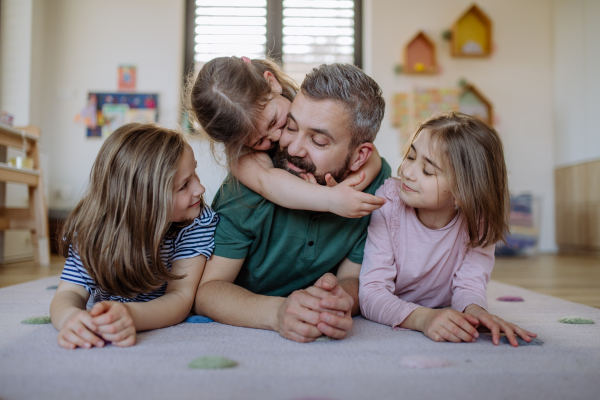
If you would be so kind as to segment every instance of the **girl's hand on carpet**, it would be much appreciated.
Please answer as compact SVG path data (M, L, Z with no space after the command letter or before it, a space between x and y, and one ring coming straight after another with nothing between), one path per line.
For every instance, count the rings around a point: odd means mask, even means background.
M421 307L414 311L411 315L415 313L422 315L421 331L428 337L437 342L442 342L449 341L457 343L462 342L474 342L479 335L474 326L478 325L479 321L471 315L448 309L432 309Z
M511 345L514 347L518 347L518 343L515 336L515 332L524 340L529 343L534 338L538 336L536 334L525 330L514 324L505 321L497 316L489 313L484 309L477 305L471 304L464 310L470 313L479 321L481 325L489 329L492 334L492 340L495 345L499 345L500 337L500 333L504 332Z
M114 345L120 347L125 347L134 345L136 341L136 330L133 319L126 305L122 303L113 301L103 301L105 302L96 303L90 312L91 316L93 317L92 322L98 326L98 331L105 340L109 341Z
M74 349L78 347L90 349L93 346L100 347L104 347L104 341L93 333L97 331L97 327L92 321L92 317L87 310L79 310L69 317L67 321L60 330L58 336L58 344L62 347L68 349Z

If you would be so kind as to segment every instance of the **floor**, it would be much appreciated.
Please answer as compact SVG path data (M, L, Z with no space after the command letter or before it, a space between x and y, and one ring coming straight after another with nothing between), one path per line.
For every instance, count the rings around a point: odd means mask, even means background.
M570 301L594 307L600 309L600 257L588 256L560 255L544 255L527 258L498 258L491 278L497 281L514 285L540 293L550 295ZM0 265L0 288L62 273L64 258L52 255L50 267L38 267L31 261L4 265Z

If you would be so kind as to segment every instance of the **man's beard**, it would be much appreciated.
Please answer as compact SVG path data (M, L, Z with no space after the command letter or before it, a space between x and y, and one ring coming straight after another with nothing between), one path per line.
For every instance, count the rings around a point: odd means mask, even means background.
M275 167L285 170L299 177L302 173L309 174L307 173L313 174L318 184L322 185L326 185L325 175L319 175L315 174L316 166L312 163L300 157L296 157L289 155L287 147L283 148L279 147L273 159L273 163ZM342 167L334 171L329 172L334 180L339 183L349 174L349 168L352 152L349 151ZM287 163L288 161L297 167L304 171L298 171L288 168Z

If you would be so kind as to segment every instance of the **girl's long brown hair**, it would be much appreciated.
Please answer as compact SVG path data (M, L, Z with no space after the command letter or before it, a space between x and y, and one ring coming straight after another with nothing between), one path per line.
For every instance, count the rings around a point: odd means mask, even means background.
M181 133L150 124L127 124L116 130L102 146L92 168L89 185L85 194L69 216L62 231L61 254L67 258L70 246L76 249L87 272L97 285L113 295L130 297L156 289L169 280L182 278L168 271L160 256L162 240L171 226L170 220L174 180L180 159L187 143Z
M298 89L296 83L284 73L278 65L272 60L253 59L250 64L237 57L220 57L209 61L203 66L195 80L189 79L185 102L187 106L189 116L199 124L204 132L215 142L224 144L228 165L233 166L244 152L246 139L257 135L259 119L272 93L270 86L263 76L266 71L271 71L282 87L282 96L292 101Z
M408 156L411 144L415 141L421 132L426 129L430 135L432 146L440 156L447 171L451 191L466 219L470 247L490 246L503 239L504 234L508 229L509 197L507 171L504 158L502 142L497 132L483 121L461 113L451 112L434 117L423 123L408 143L403 160ZM401 168L397 173L401 175Z

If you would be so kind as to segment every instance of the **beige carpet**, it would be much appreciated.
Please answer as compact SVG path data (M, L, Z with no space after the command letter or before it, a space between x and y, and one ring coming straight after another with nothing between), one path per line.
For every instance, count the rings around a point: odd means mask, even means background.
M351 334L346 340L300 344L285 340L274 332L232 327L216 323L202 324L183 323L173 327L140 334L138 344L128 349L108 348L70 351L61 349L56 343L57 331L50 325L25 325L20 322L30 316L46 315L54 292L45 287L58 284L58 276L0 289L0 399L137 399L454 399L600 399L600 310L491 281L488 289L491 311L538 334L545 345L513 348L508 345L493 346L490 341L482 339L473 344L435 343L417 332L392 330L388 327L357 318ZM238 367L226 370L191 370L186 367L192 359L205 355L226 356L238 362ZM408 356L428 356L448 361L452 364L444 368L416 369L405 366ZM567 315L595 319L595 325L569 325L558 323L558 319ZM502 295L519 295L526 300L521 303L497 302L496 298Z

